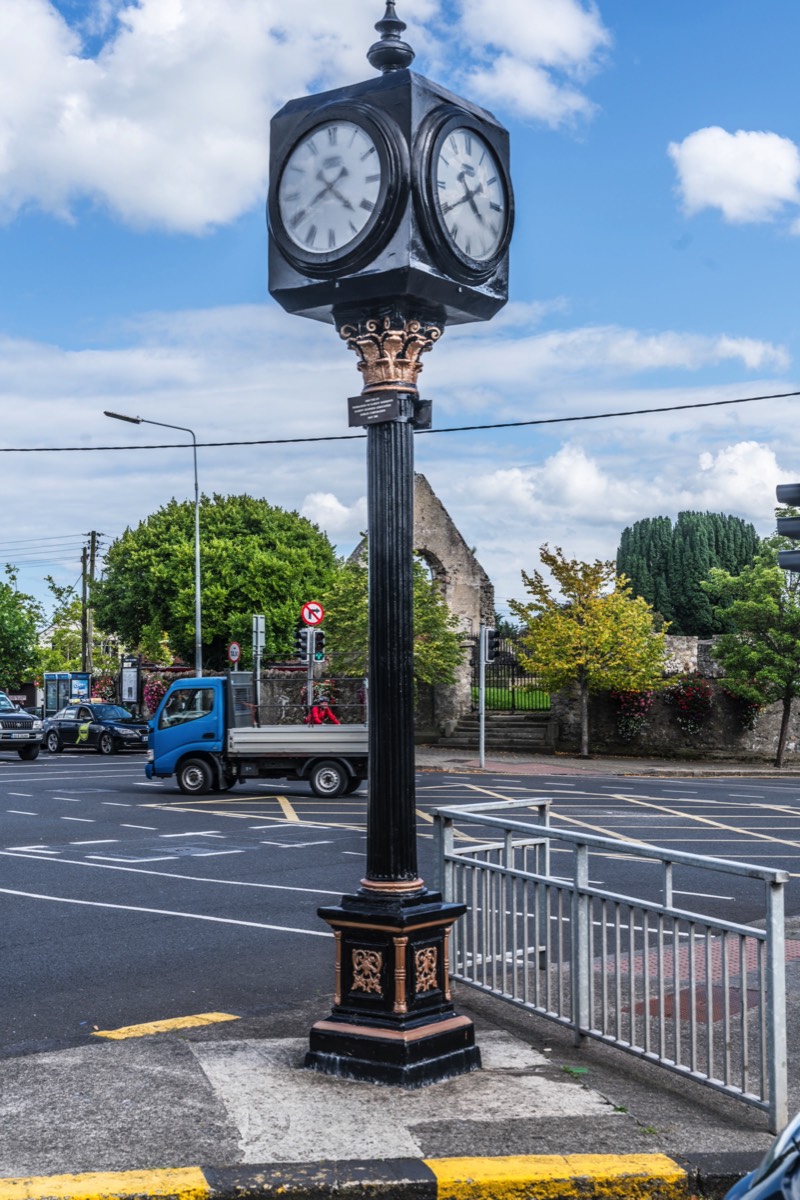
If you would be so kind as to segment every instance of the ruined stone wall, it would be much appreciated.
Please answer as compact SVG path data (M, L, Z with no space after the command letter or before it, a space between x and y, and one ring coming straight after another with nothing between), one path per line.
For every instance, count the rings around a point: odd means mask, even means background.
M490 626L494 624L494 590L487 574L480 565L424 476L416 473L414 495L414 547L428 565L435 581L443 593L449 609L458 618L460 630L469 637L477 639L481 623ZM418 697L418 724L436 732L453 725L458 718L471 707L471 667L468 656L458 669L456 683L451 686L439 686L432 690L432 694Z

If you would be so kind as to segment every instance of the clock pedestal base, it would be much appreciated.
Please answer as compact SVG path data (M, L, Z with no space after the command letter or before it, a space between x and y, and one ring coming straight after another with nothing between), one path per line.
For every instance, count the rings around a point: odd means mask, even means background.
M421 889L416 893L397 896L364 890L357 895L343 897L341 905L318 910L332 928L336 939L336 991L331 1015L313 1025L305 1065L311 1069L338 1077L416 1088L480 1068L480 1050L475 1046L473 1022L453 1011L448 978L448 943L453 922L466 911L464 905L443 902L440 894Z

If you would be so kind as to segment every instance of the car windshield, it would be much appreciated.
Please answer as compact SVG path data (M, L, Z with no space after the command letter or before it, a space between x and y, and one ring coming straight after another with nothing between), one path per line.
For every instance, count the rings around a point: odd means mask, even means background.
M5 712L12 711L16 711L16 707L6 695L0 692L0 711Z
M108 704L102 704L100 705L93 705L93 710L96 717L101 720L128 721L134 720L132 714L126 709L120 706Z

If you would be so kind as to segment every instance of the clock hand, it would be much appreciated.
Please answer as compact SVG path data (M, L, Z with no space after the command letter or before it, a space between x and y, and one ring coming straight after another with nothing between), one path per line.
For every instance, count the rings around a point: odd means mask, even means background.
M474 196L483 191L483 185L479 184L475 189L469 190L465 185L465 194L456 201L441 206L442 215L445 215L456 207L464 203L468 203L480 222L484 224L484 218L474 200ZM463 175L458 178L464 183Z
M331 188L332 193L339 201L344 208L351 211L354 210L354 206L335 186Z
M467 193L454 202L441 205L441 211L444 216L453 209L466 202L470 199L469 193Z
M465 192L463 200L468 202L473 212L480 222L484 224L484 219L473 197L483 191L483 183L481 183L475 188L470 190L465 179L467 174L474 175L474 170L466 168L459 173L457 178L463 185Z
M337 198L342 199L341 194L336 192L336 186L342 178L348 174L347 169L342 167L337 177L331 181L327 181L322 168L317 172L316 179L326 185L310 200L306 211L325 197L330 192L337 194Z

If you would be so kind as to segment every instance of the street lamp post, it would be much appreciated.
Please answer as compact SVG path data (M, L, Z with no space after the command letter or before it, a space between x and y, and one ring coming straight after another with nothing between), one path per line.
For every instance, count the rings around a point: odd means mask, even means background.
M195 597L195 673L198 677L202 676L202 637L200 569L200 535L199 518L200 504L198 484L197 457L197 445L195 433L189 428L140 417L121 414L105 410L104 415L111 418L135 424L144 423L185 432L191 436L193 449L195 508L195 551L194 555Z

